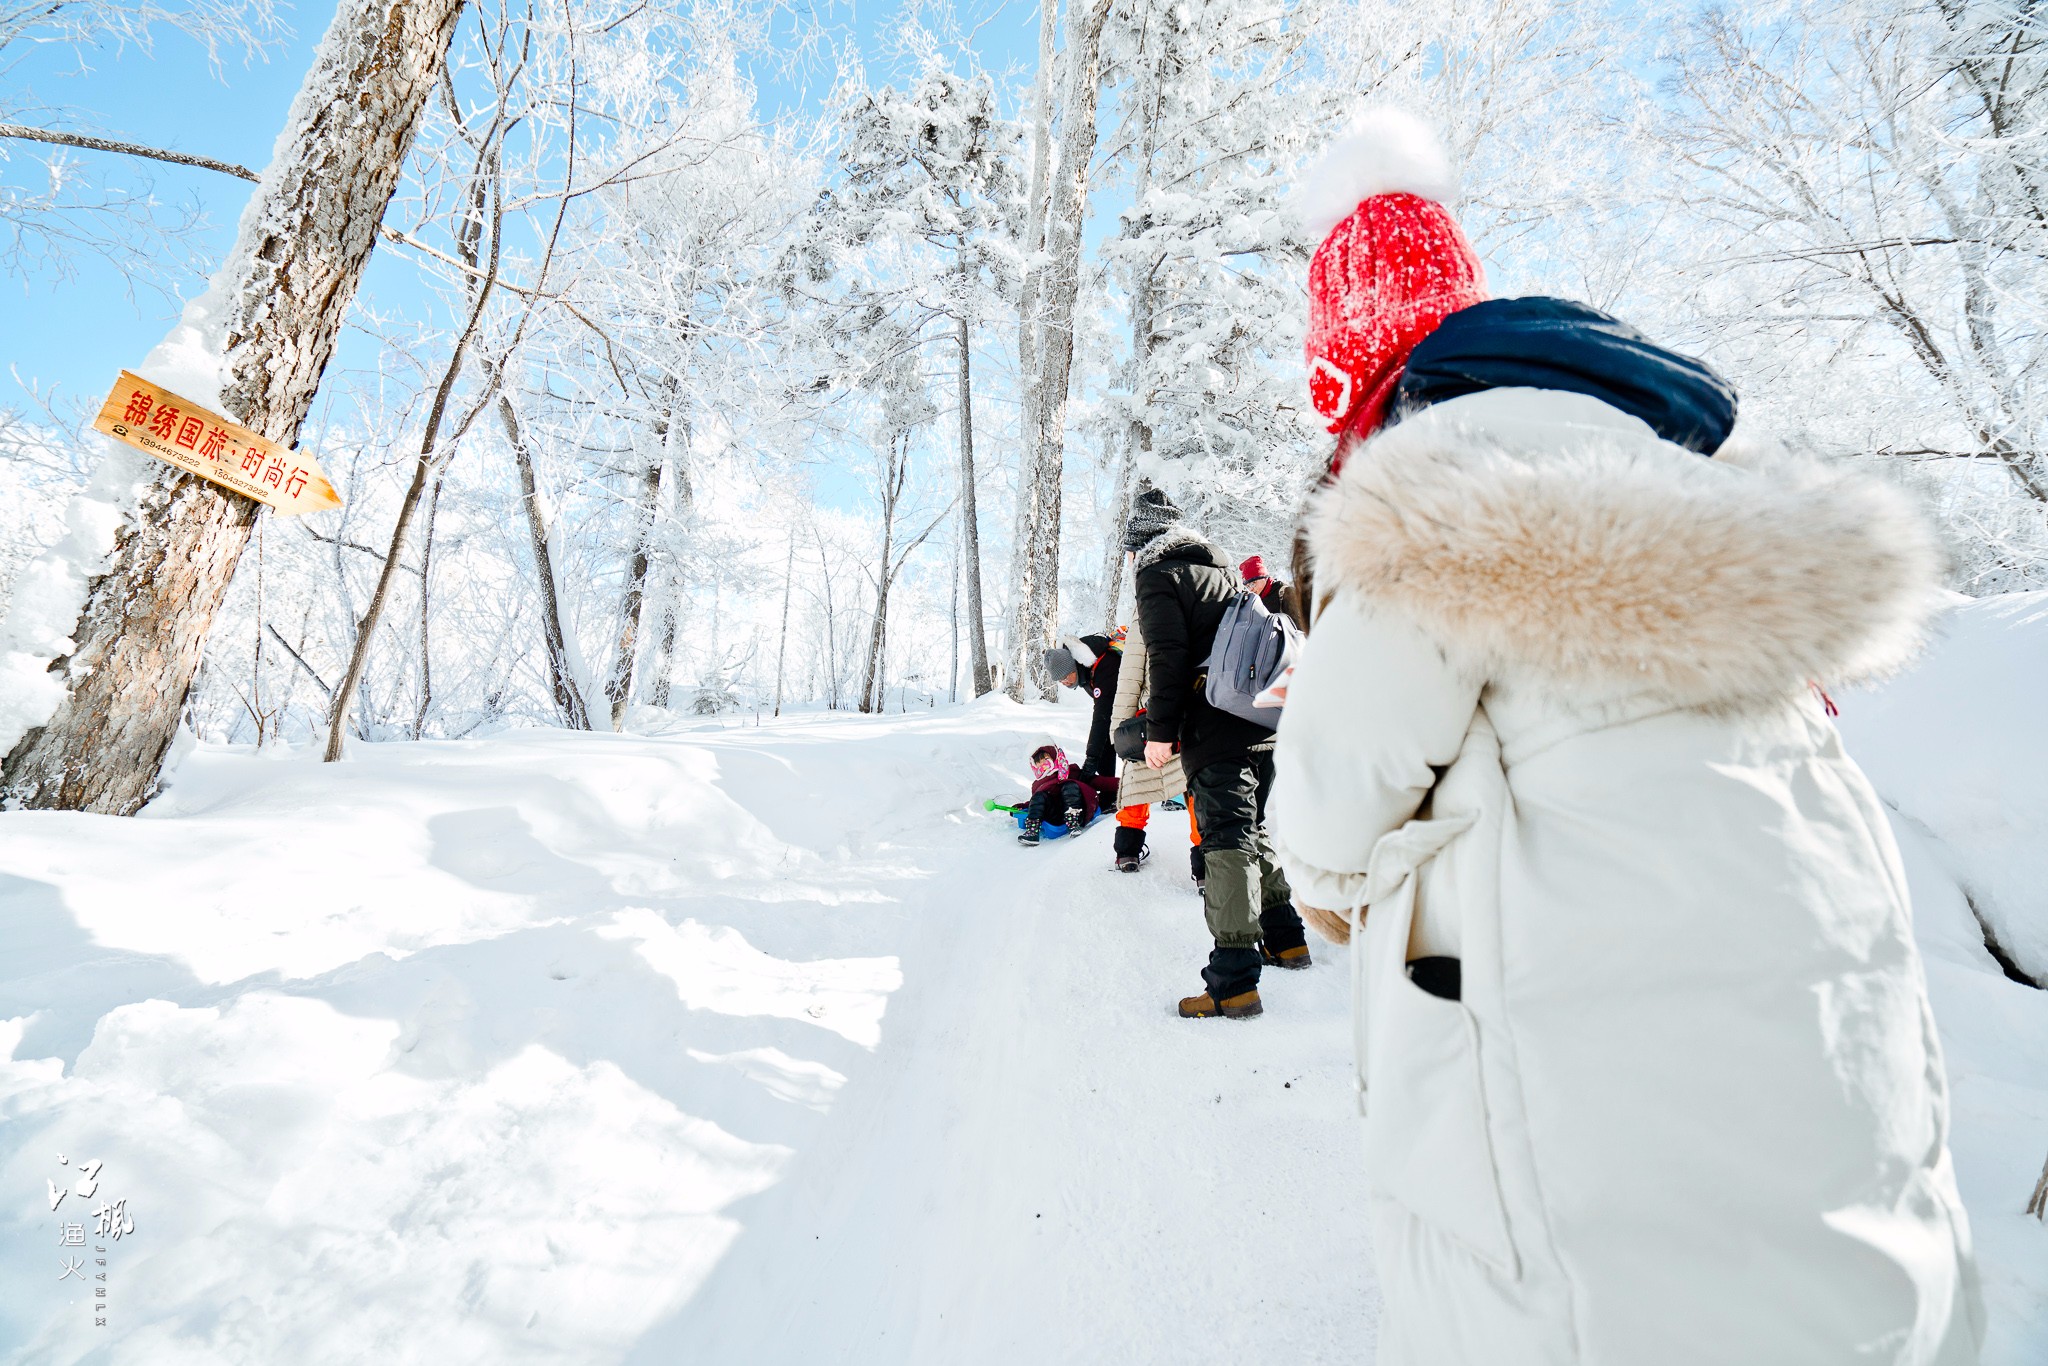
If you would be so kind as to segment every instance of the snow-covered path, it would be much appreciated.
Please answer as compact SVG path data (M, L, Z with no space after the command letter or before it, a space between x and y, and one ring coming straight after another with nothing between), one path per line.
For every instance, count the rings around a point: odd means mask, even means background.
M346 767L202 750L143 821L32 813L0 817L0 900L9 953L1 979L0 1179L21 1197L0 1210L0 1274L30 1290L0 1305L0 1349L17 1361L1131 1362L1368 1360L1374 1310L1348 1081L1344 975L1337 962L1272 982L1263 1021L1186 1023L1171 1017L1172 998L1194 988L1204 936L1174 814L1161 814L1159 858L1136 878L1109 873L1106 828L1027 852L978 800L1018 788L1024 753L1047 730L1073 741L1084 713L989 702L923 718L812 718L643 738L522 733L476 742L366 748ZM112 1253L106 1329L50 1259L66 1213L42 1208L58 1153L90 1155L137 1225Z
M1206 933L1186 868L1184 815L1158 813L1159 856L1136 878L1110 872L1106 827L1029 851L1015 847L1007 824L956 816L930 854L935 873L913 909L930 931L906 963L882 1048L780 1186L753 1201L748 1230L697 1299L646 1341L636 1360L663 1362L689 1342L712 1348L709 1360L896 1362L1366 1361L1374 1301L1347 1071L1346 978L1333 962L1301 974L1270 974L1264 1020L1189 1024L1172 1015L1172 998L1195 989Z

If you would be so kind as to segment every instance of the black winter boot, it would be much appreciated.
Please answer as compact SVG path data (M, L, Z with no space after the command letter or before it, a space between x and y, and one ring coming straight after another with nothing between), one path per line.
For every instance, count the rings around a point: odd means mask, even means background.
M1077 833L1086 825L1087 819L1084 807L1078 805L1067 808L1065 825L1070 833Z
M1142 862L1149 854L1146 842L1146 831L1141 828L1120 826L1115 830L1113 844L1116 870L1123 872L1137 872Z
M1019 843L1026 846L1038 846L1041 841L1042 821L1036 817L1028 817L1018 836Z

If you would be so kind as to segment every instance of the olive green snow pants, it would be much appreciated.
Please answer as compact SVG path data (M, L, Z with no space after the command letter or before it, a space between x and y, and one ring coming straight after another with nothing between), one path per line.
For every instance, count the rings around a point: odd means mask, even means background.
M1273 753L1269 749L1206 764L1190 777L1190 794L1200 831L1205 869L1205 912L1214 943L1222 949L1247 949L1263 939L1273 952L1305 944L1305 931L1293 907L1290 888L1277 865L1263 828L1264 812L1273 781Z

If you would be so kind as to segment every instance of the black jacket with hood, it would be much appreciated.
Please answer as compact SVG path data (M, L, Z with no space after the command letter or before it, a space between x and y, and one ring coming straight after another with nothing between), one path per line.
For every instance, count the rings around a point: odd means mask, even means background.
M1091 697L1093 710L1090 730L1085 751L1085 769L1090 774L1114 774L1117 770L1110 725L1121 662L1120 652L1111 648L1110 636L1090 633L1077 638L1096 655L1093 666L1078 666L1078 686Z
M1135 579L1136 607L1150 659L1150 695L1146 700L1147 739L1180 743L1184 769L1190 777L1210 763L1273 748L1274 730L1209 706L1203 691L1202 674L1225 610L1241 589L1239 577L1213 545L1186 526L1173 526L1137 551Z

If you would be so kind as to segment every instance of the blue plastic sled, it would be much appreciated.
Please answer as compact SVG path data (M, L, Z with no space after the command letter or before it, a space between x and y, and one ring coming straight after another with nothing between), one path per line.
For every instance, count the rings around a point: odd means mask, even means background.
M1070 833L1069 829L1066 825L1043 821L1041 825L1041 838L1047 840L1062 838ZM1018 829L1022 830L1028 818L1028 813L1022 809L1012 813ZM1100 819L1100 812L1096 818Z

